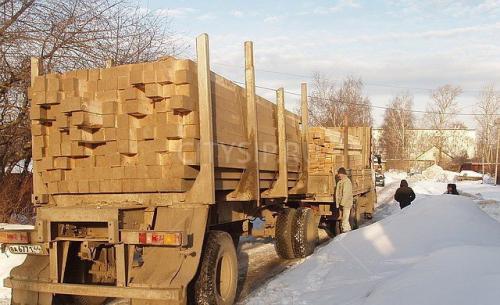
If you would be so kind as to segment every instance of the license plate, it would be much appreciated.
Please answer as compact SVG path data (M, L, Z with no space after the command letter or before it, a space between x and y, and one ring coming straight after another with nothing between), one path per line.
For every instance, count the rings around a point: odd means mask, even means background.
M43 250L41 245L8 245L8 249L10 253L17 254L43 254Z

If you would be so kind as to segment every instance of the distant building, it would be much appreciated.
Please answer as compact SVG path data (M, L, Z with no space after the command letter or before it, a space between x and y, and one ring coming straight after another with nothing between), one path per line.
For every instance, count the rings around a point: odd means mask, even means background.
M415 158L416 161L437 163L440 158L439 157L439 149L435 146L433 146ZM453 158L453 157L443 151L441 151L441 160L445 162L451 162Z
M374 152L382 155L383 159L387 160L387 169L393 168L403 170L415 169L420 170L438 162L439 158L439 148L435 145L440 136L444 138L443 142L444 144L441 153L441 165L448 167L452 167L452 161L460 159L471 159L475 157L476 153L476 131L473 129L448 129L444 130L426 129L408 129L406 135L408 142L403 160L393 160L389 159L381 144L382 135L383 133L381 128L373 128Z

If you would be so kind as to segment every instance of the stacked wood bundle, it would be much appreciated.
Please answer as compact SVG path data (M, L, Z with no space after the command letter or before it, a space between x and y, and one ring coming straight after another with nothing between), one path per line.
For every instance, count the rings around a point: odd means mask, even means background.
M365 147L361 144L366 144L363 137L359 133L358 128L349 128L348 145L348 165L344 158L344 143L343 128L333 128L313 127L309 129L308 141L309 163L308 173L313 174L323 174L334 173L339 167L348 167L352 169L366 168L370 164L366 163L367 158L363 159L363 155L369 150L369 146Z
M199 171L199 125L197 75L195 63L189 60L180 60L169 57L158 61L100 69L77 70L61 74L50 74L36 77L30 89L34 173L41 182L40 194L96 193L183 192L190 188ZM236 187L246 166L248 144L246 139L245 114L246 105L245 90L224 78L211 73L215 149L216 184L218 190L231 190ZM262 98L257 99L261 188L269 188L277 176L277 130L276 105ZM290 186L294 186L301 164L299 118L288 112L286 122Z
M319 127L309 128L308 141L308 172L309 176L308 191L316 194L316 198L324 196L323 200L333 200L331 197L334 192L335 186L335 181L334 177L337 172L338 168L343 167L350 170L350 177L353 187L353 194L360 194L365 192L373 186L372 176L370 166L371 144L371 130L367 127L348 127L348 153L345 155L344 134L344 127L329 128ZM348 160L345 159L347 155Z

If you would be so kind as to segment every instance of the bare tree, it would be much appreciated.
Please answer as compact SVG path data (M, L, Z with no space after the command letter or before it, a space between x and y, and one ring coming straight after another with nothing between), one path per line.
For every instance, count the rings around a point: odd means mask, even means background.
M495 121L498 117L497 114L500 108L500 97L493 85L485 86L480 95L478 101L478 105L477 109L478 115L474 117L478 125L477 135L478 139L477 144L480 157L482 162L488 164L496 161L494 155L497 136L497 129L495 125Z
M313 73L313 79L311 95L309 105L309 117L312 125L324 125L329 123L333 126L338 126L342 119L340 111L340 107L336 107L333 102L335 99L335 95L336 91L335 84L326 77L318 72Z
M393 159L398 159L402 160L408 157L408 147L411 142L412 133L408 132L408 129L414 128L414 116L412 112L413 102L413 96L409 95L409 93L403 93L394 97L388 109L385 111L384 120L382 127L382 137L381 141L382 147L388 158Z
M431 93L432 104L431 102L427 108L426 118L428 119L430 127L436 130L435 135L433 138L433 143L438 149L439 156L438 157L438 164L442 164L442 155L444 146L446 142L445 134L445 130L452 128L456 121L456 115L458 112L458 103L456 100L458 96L462 93L462 89L459 86L445 85L438 88Z
M316 71L313 76L313 86L311 95L309 111L311 124L322 126L343 126L346 117L350 126L372 126L371 103L367 96L363 96L363 85L362 80L349 77L342 81L341 85L338 88L335 83Z
M168 18L143 9L124 0L0 0L0 168L0 183L4 184L4 176L14 171L29 176L29 165L31 161L29 107L27 92L30 82L30 56L42 58L44 73L60 72L68 70L103 66L107 59L113 59L115 63L120 64L151 60L167 55L175 55L184 50L171 32Z

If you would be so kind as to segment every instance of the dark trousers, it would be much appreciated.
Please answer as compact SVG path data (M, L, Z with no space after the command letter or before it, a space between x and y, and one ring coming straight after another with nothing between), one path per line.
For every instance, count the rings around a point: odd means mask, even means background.
M402 209L410 205L412 203L405 202L401 202L399 203L400 205L401 210Z

